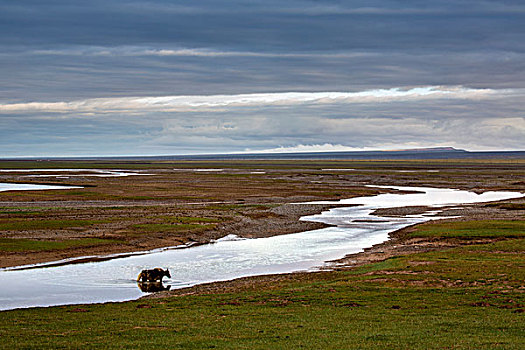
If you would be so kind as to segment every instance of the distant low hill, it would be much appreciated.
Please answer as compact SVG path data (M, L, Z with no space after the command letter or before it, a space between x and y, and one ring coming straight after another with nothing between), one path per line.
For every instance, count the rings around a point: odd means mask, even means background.
M341 152L316 152L294 153L266 153L215 155L179 156L167 157L162 157L165 159L200 159L204 160L219 159L462 159L477 158L481 159L486 158L521 158L525 159L525 151L509 152L472 152L451 148L432 148L428 149L417 149L389 151L363 151Z
M437 147L435 148L425 148L398 150L380 151L358 151L318 152L276 153L254 153L232 154L194 155L154 156L150 157L123 157L118 159L146 159L169 160L241 160L258 159L262 160L297 159L335 159L339 160L348 159L369 159L373 160L390 159L491 159L498 158L525 159L525 151L504 151L474 152L448 147Z
M462 149L457 149L453 147L433 147L431 148L424 148L404 149L400 150L382 151L380 152L468 152Z

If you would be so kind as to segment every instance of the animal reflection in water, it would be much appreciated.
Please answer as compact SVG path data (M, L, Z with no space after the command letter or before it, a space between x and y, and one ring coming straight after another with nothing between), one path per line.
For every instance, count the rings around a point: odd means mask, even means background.
M142 283L144 282L137 282L138 286L141 291L145 293L151 293L165 291L170 290L171 286L172 285L164 286L162 282L148 282Z
M137 279L138 285L142 292L156 292L168 290L172 287L170 286L163 286L162 280L164 276L171 278L170 273L168 269L164 270L161 268L156 268L149 270L142 270Z

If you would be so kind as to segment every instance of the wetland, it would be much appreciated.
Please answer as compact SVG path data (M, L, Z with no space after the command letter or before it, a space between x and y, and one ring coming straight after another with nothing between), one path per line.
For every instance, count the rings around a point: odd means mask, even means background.
M492 348L496 343L510 349L520 344L518 325L523 307L523 272L523 198L508 199L487 203L452 205L435 214L439 219L391 228L381 240L370 242L364 252L345 246L335 256L321 256L319 262L332 260L331 271L303 272L265 275L197 285L182 279L178 281L171 267L174 289L152 294L138 301L114 304L67 306L1 312L0 333L7 344L15 339L13 332L21 332L30 344L63 344L58 336L44 339L44 334L69 333L67 346L84 345L86 333L73 323L73 317L90 328L92 336L103 344L116 339L100 330L96 323L103 319L114 334L123 335L114 347L145 344L133 335L143 328L161 336L154 343L158 345L180 347L264 347L281 345L300 346L305 341L306 331L317 336L316 344L330 334L329 348L353 343L393 347L397 344L468 347ZM359 210L351 200L397 195L408 196L416 194L418 190L404 187L451 188L481 194L491 191L524 192L525 163L521 160L487 160L335 161L323 160L249 161L55 162L1 162L0 182L83 187L66 190L24 191L0 191L0 263L3 268L81 258L84 263L94 256L146 251L157 248L195 246L189 249L172 249L177 253L230 244L248 244L263 239L281 239L308 231L334 230L334 223L315 216L322 212L334 219L336 211ZM413 203L406 207L375 207L365 216L356 217L353 226L386 225L408 219L414 220L429 211L435 211L431 203ZM434 344L417 342L418 333L444 330L440 324L462 325L462 329L454 327L454 335ZM91 169L152 174L147 176L92 176ZM125 273L117 272L125 286L142 265L138 263ZM364 318L372 322L380 319L392 325L381 329L363 325ZM35 332L26 320L34 315L42 332ZM46 169L81 169L72 176L53 170L46 173ZM220 238L229 235L250 239L220 242ZM38 176L27 177L29 169L39 168ZM349 323L338 326L332 321L334 316ZM77 280L64 280L60 284L83 285ZM177 318L159 322L158 317L168 314ZM481 328L467 321L484 320ZM316 325L307 320L314 314L318 316ZM117 318L107 319L107 312L120 314ZM355 331L344 335L346 327L354 327ZM17 271L54 271L50 268ZM346 223L336 218L335 228ZM73 264L62 267L74 269L82 264ZM141 322L133 317L137 312L141 312ZM102 262L115 264L124 258ZM219 329L237 329L227 334ZM380 219L368 214L388 216ZM478 334L474 340L466 334Z

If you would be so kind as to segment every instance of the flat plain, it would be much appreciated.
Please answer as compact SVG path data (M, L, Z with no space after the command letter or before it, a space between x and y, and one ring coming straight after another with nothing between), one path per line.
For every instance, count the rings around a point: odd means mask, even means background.
M250 348L523 348L524 279L525 199L469 205L448 209L444 213L449 219L429 222L392 233L389 241L360 253L342 258L334 271L254 277L155 294L134 302L40 308L0 312L0 346L75 348L88 347ZM36 169L47 177L35 177L25 171L1 172L0 182L76 185L83 189L64 190L0 192L0 266L5 267L90 255L128 252L189 243L202 244L229 234L252 238L297 232L320 227L320 224L298 221L299 217L326 209L324 205L294 205L290 203L371 195L394 191L366 185L448 187L479 192L494 190L525 191L525 159L493 159L489 160L335 160L127 161L0 161L0 169ZM96 177L89 169L118 169L142 174L124 177ZM387 209L383 215L402 215L421 212L425 207ZM84 169L77 172L45 172L49 169Z

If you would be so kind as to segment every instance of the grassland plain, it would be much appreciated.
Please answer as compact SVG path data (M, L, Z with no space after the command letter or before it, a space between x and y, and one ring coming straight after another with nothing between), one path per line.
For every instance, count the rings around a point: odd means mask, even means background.
M392 234L391 241L343 259L335 271L254 277L157 294L134 302L41 308L0 312L0 348L124 348L128 347L209 348L328 348L395 348L520 349L525 347L523 323L524 311L525 249L523 199L499 203L485 204L449 209L448 215L459 215L463 218L417 225ZM85 196L65 191L47 191L40 193L0 193L0 219L49 220L103 220L93 228L91 224L53 229L55 237L46 228L2 231L2 239L48 241L76 241L89 238L126 241L78 248L53 248L28 252L4 252L4 266L10 258L27 255L36 260L60 256L72 256L89 250L108 252L141 247L135 240L155 241L159 243L194 240L203 242L227 232L255 236L287 233L288 224L310 211L318 211L321 207L310 207L300 210L286 203L305 200L332 199L378 193L383 190L363 187L367 184L451 187L478 191L524 189L525 162L517 160L471 161L282 161L153 163L143 164L132 163L104 164L109 168L149 169L155 176L124 178L104 178L78 177L45 182L92 185L80 191L92 194ZM102 168L98 163L68 164L51 164L49 168ZM24 174L1 174L3 181L25 181ZM198 167L224 169L220 174L191 171ZM154 226L167 227L166 232L155 233ZM15 167L9 163L0 163L1 168ZM21 163L16 166L34 167L32 163ZM296 225L291 231L304 229Z
M3 348L127 348L131 347L204 348L283 348L306 348L349 349L353 348L470 349L521 349L525 346L523 324L525 301L523 286L525 258L523 254L525 241L522 228L503 225L493 229L496 242L481 244L463 244L469 239L465 234L455 248L402 255L379 262L340 271L258 277L200 286L157 297L131 302L17 310L0 313L0 334ZM421 236L427 236L429 231L440 232L438 226L427 225ZM418 230L410 232L410 236L417 236Z

